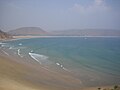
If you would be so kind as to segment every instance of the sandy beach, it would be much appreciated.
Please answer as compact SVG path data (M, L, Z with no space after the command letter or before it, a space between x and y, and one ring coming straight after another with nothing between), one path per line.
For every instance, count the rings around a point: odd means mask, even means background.
M80 88L81 87L75 88L71 86L73 85L66 87L67 85L63 84L65 85L59 85L61 84L57 85L51 83L53 82L49 83L45 83L48 81L50 82L51 79L51 81L54 80L60 80L61 82L72 83L72 84L76 82L72 81L75 79L70 79L69 76L61 76L59 73L59 77L61 78L57 78L58 74L53 76L53 74L51 74L51 73L47 71L43 71L42 68L36 69L36 66L32 66L29 64L18 63L18 62L10 58L6 57L4 56L6 55L0 55L0 90L97 90L98 87L94 87ZM103 86L105 87L101 87L104 88L109 88L113 86Z
M38 64L34 62L27 62L29 63L22 61L18 61L21 59L10 56L7 56L3 51L0 51L0 90L31 90L74 90L79 90L77 89L81 87L76 87L76 86L80 81L76 79L65 73L63 75L60 73L52 72L43 68Z

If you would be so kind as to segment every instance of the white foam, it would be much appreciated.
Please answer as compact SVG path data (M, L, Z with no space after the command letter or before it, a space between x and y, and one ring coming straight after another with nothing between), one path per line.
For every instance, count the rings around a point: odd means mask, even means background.
M22 44L23 43L19 43L20 47Z
M18 49L16 50L21 49L25 49L27 47L16 47L12 46L12 49Z
M57 63L55 64L59 66L60 64L61 63Z
M33 53L33 50L29 51L32 53Z
M41 62L39 62L39 60L35 57L33 57L35 56L31 54L33 53L29 53L29 54L31 57L32 58L36 61L40 63L41 64Z
M20 55L20 49L18 49L18 55Z
M2 47L6 46L2 44L1 47Z
M5 43L0 42L0 46L2 44L7 44Z
M44 63L46 59L47 61L48 57L47 56L34 53L29 52L29 54L31 57L32 58L41 64L43 61Z
M70 71L64 67L63 66L63 70L68 71Z
M31 53L30 51L29 55L31 55L35 57L36 58L40 58L38 59L45 60L49 58L47 56L34 53Z
M60 65L60 67L63 67L63 65Z
M20 57L24 57L20 54L20 49L18 49L18 54Z
M13 49L13 47L9 47L9 49Z
M66 71L70 71L67 69L61 64L57 62L56 65L61 66L59 67Z
M4 48L9 48L10 47L9 44L5 43L1 43L0 41L0 47L2 48L6 47Z

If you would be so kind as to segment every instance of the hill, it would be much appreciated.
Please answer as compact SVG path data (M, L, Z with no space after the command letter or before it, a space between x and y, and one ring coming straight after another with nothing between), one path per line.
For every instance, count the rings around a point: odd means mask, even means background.
M48 33L42 29L38 27L22 27L14 30L10 30L8 33L12 35L46 35Z
M55 31L47 32L44 30L38 27L23 27L13 30L9 31L8 33L12 35L22 35L20 36L24 35L28 36L26 35L31 35L35 36L42 35L43 37L43 35L58 36L120 36L120 30L114 30L110 29L112 30L108 29L75 29L63 30Z
M65 35L70 36L120 36L120 30L115 30L101 29L71 29L69 30L64 30L54 31L50 33L53 35L60 35L67 36Z
M0 40L3 39L11 39L12 37L12 36L0 30Z

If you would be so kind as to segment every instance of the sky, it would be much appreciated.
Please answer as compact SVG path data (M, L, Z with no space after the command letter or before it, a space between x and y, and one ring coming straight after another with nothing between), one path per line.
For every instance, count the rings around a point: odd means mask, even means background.
M0 0L0 29L4 30L2 31L7 31L18 28L23 27L39 27L47 31L56 30L75 29L116 29L120 30L120 0Z

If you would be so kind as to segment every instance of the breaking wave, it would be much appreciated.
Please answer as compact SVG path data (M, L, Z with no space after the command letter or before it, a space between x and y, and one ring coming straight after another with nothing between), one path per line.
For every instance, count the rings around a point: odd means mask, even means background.
M70 70L67 69L61 64L57 62L56 65L63 69L63 70L68 71Z
M47 56L34 53L30 52L29 53L30 57L33 58L33 59L41 64L44 63L48 63L48 59L47 61L48 57Z
M2 44L7 44L5 43L0 42L0 46Z
M23 57L21 54L20 50L22 49L18 49L17 52L20 57Z
M54 66L56 64L54 62L50 61L49 61L47 56L38 54L31 52L29 52L30 57L36 61L41 64L47 65L51 65L50 64ZM67 69L61 64L57 62L56 65L60 68L66 71L70 71Z

